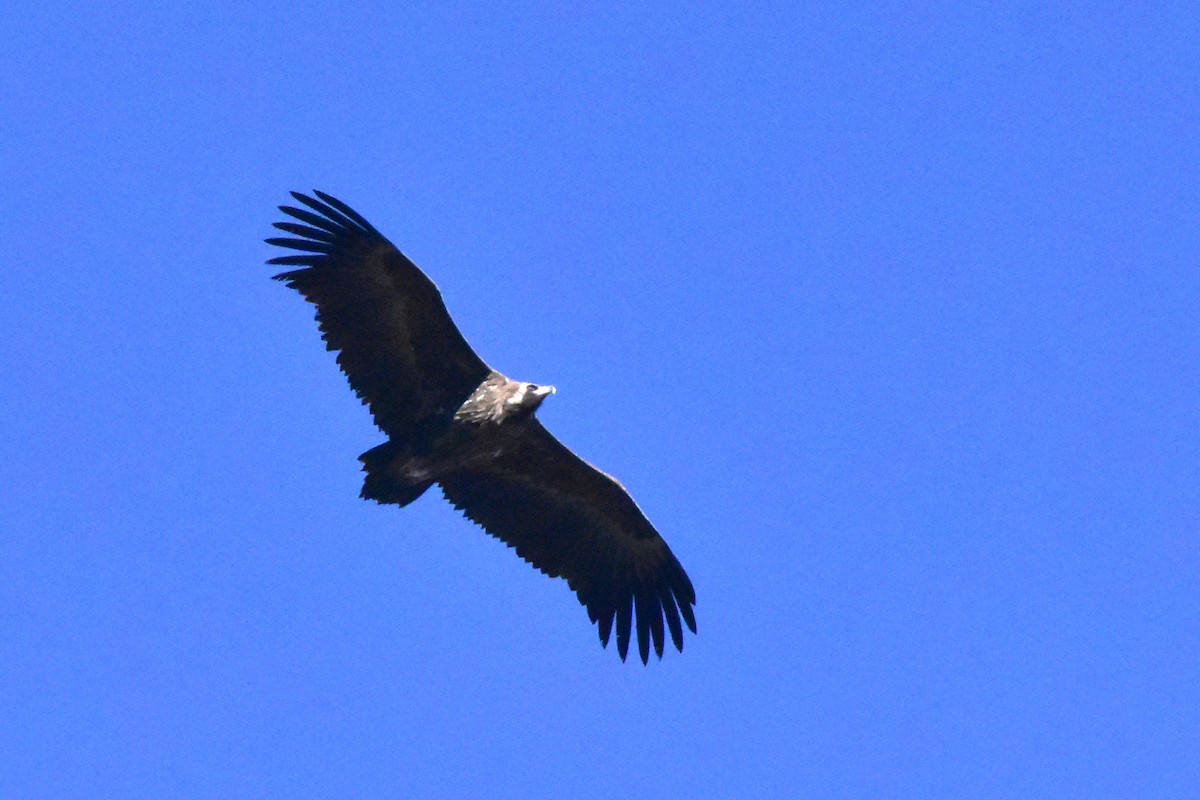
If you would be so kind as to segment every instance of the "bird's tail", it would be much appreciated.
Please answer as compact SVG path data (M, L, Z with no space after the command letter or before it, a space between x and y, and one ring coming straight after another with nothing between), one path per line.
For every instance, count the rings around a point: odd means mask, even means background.
M360 497L382 503L404 506L414 501L432 485L433 480L425 477L413 478L408 467L411 460L397 443L388 441L369 450L359 456L366 474Z

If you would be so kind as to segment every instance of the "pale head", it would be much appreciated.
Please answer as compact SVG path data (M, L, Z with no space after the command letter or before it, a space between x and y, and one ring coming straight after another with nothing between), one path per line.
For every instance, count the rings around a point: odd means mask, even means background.
M548 396L556 391L555 386L541 385L525 382L521 382L516 390L504 400L505 405L514 410L519 409L531 412L537 408L544 400Z

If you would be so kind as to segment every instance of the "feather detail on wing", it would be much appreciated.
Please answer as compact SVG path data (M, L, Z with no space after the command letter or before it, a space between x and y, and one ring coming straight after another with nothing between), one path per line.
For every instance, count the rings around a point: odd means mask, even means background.
M273 226L296 237L266 239L270 244L299 252L271 259L268 263L300 267L274 276L302 294L317 309L316 317L328 349L340 351L336 360L358 396L368 405L377 425L396 440L407 440L419 434L425 420L449 417L491 370L473 351L450 318L436 285L359 214L326 193L315 192L317 199L293 192L292 196L307 209L281 205L279 209L299 222L277 222Z
M618 653L625 660L635 615L640 659L646 663L651 642L661 658L664 642L664 621L676 649L683 650L682 620L693 633L697 630L693 613L695 593L690 580L667 545L622 486L610 476L592 467L565 447L532 416L521 423L521 430L494 459L470 465L438 479L447 499L473 521L514 548L519 555L548 576L565 578L598 627L600 641L607 646L615 621Z

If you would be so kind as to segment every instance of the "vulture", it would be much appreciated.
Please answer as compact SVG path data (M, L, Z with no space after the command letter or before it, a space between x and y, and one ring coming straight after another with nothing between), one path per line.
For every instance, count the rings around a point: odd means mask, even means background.
M326 349L337 352L337 363L387 440L359 456L365 476L360 497L384 504L409 505L435 484L454 507L547 576L564 578L596 627L605 648L615 627L617 652L625 661L635 620L639 655L645 665L651 645L661 660L666 632L678 651L683 649L683 624L695 634L694 586L668 546L620 482L581 459L544 428L534 413L555 387L510 379L489 367L468 344L450 317L437 286L359 213L330 195L316 190L312 196L291 192L300 207L279 206L290 219L273 225L291 236L266 239L268 244L295 251L267 261L290 269L273 277L296 290L313 306Z

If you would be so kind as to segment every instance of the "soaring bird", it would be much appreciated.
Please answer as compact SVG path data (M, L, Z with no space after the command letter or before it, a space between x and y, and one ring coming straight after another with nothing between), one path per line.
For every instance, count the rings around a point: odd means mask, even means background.
M293 236L267 239L267 243L297 252L267 262L295 269L275 275L316 307L316 319L327 349L337 351L337 364L388 440L358 456L366 474L360 497L382 503L408 506L435 483L453 506L547 576L564 578L597 627L602 646L607 647L615 623L617 651L624 662L635 617L639 655L646 664L650 646L662 657L665 629L678 650L683 651L683 623L695 634L695 590L677 558L619 481L575 455L542 426L534 413L555 387L511 380L488 366L467 343L449 315L436 285L361 215L333 196L316 190L315 197L290 193L303 208L284 205L279 210L296 221L275 222L273 226Z

